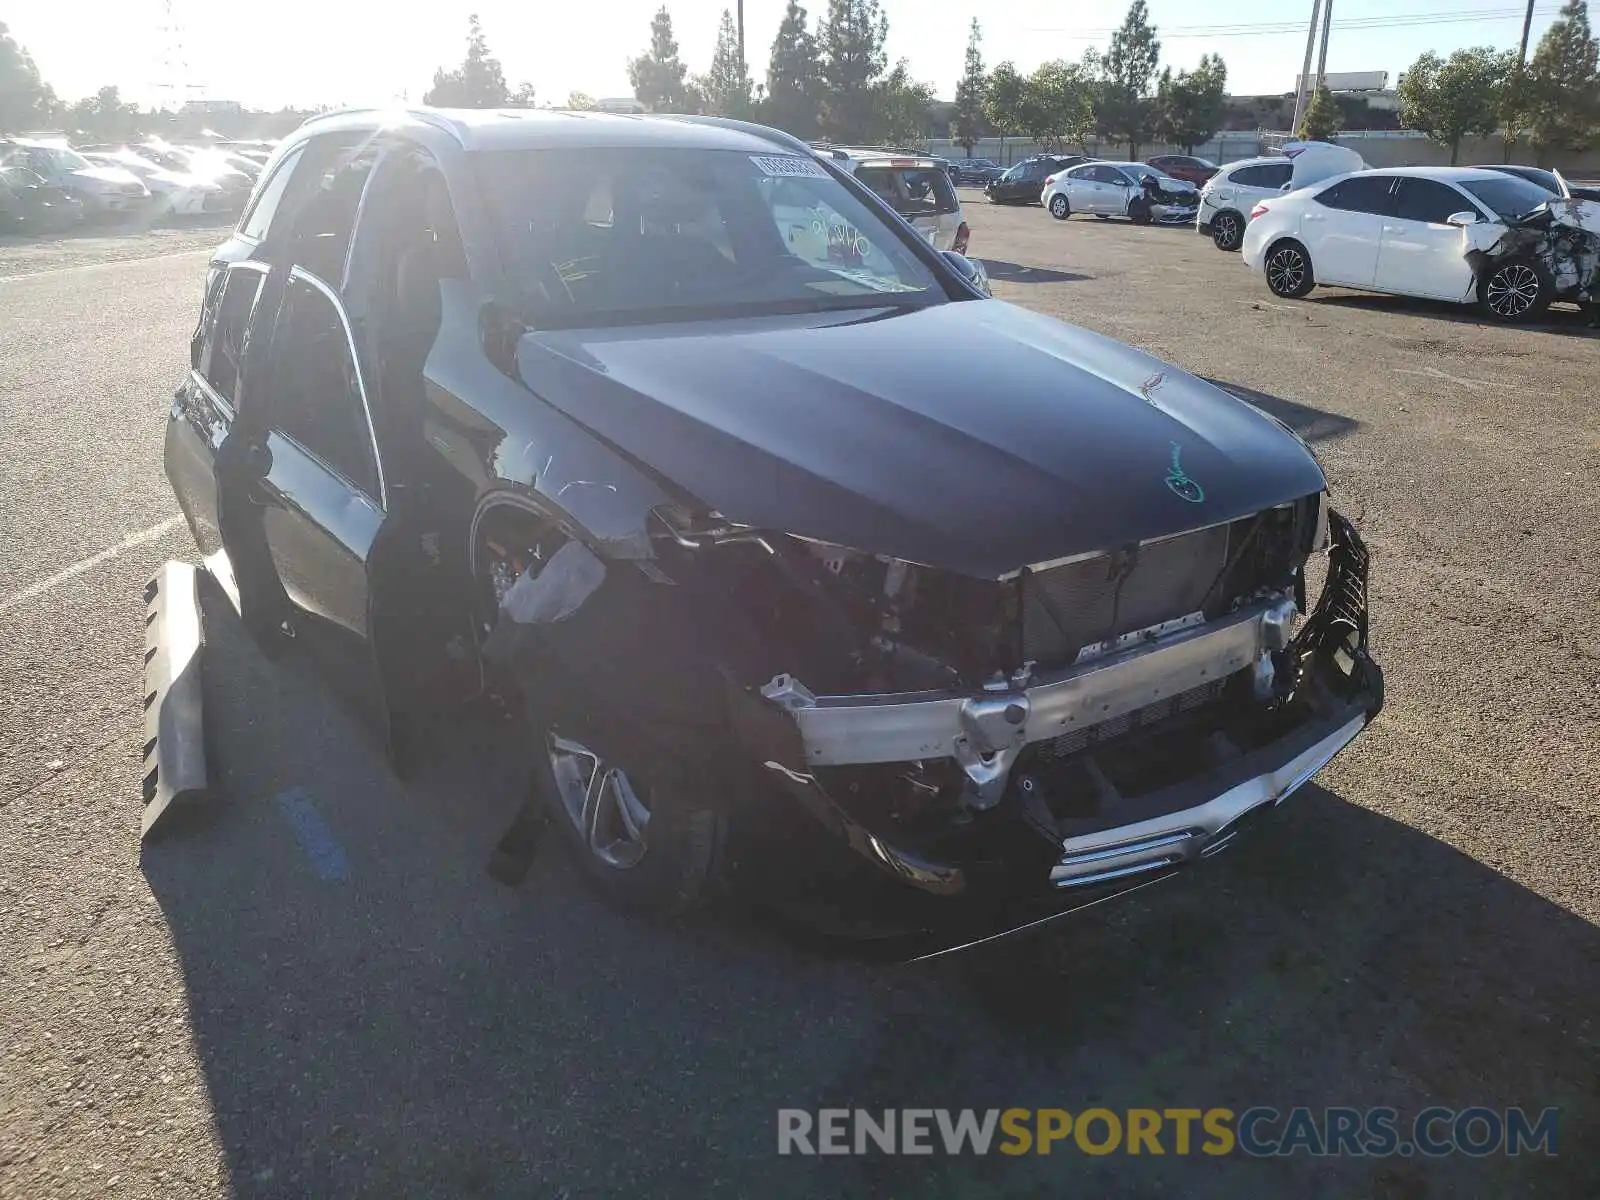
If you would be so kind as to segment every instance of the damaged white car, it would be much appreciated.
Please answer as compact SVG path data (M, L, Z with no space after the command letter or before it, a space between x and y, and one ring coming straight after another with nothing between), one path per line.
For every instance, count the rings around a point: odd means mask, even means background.
M1480 306L1486 315L1503 322L1535 321L1555 300L1571 301L1593 314L1596 290L1600 287L1600 204L1582 199L1557 198L1525 179L1479 168L1397 168L1356 172L1255 205L1242 247L1244 263L1265 275L1269 289L1282 298L1302 298L1320 283Z

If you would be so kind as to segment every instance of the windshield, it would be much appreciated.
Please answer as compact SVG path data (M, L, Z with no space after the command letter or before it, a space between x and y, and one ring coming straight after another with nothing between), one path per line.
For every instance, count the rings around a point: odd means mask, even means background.
M1150 177L1154 179L1158 185L1164 186L1170 184L1180 188L1189 186L1157 169L1144 164L1127 163L1117 165L1125 172L1137 178Z
M1460 182L1462 187L1496 213L1503 221L1517 220L1551 199L1551 193L1536 184L1517 176L1505 176L1489 180L1472 180Z
M930 303L946 298L937 279L888 226L887 219L806 156L710 150L587 148L485 152L473 156L503 254L523 292L527 320L542 327L701 319L713 316L813 311Z
M33 169L45 174L53 169L73 171L92 167L92 163L67 147L30 145L18 147Z

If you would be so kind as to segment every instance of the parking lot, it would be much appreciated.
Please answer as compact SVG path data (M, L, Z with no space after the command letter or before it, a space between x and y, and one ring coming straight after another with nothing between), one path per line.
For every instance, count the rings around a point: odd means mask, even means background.
M515 891L487 877L488 855L521 796L506 731L465 724L418 779L404 784L304 662L266 662L224 621L210 630L208 715L217 780L210 811L174 835L140 847L142 583L162 560L194 553L160 469L166 403L183 372L213 230L0 245L0 410L7 430L0 473L0 695L0 1196L1017 1196L1580 1197L1600 1194L1600 865L1600 336L1567 308L1532 329L1497 328L1452 307L1324 289L1291 303L1193 232L993 207L964 189L972 255L985 261L997 296L1116 337L1252 398L1309 439L1372 552L1373 649L1387 671L1388 705L1369 732L1249 840L1186 875L991 947L917 966L888 967L794 943L733 905L679 927L649 927L594 902L553 839ZM1048 1156L778 1158L778 1108L1247 1107L1560 1108L1556 1157L1087 1156L1066 1144Z

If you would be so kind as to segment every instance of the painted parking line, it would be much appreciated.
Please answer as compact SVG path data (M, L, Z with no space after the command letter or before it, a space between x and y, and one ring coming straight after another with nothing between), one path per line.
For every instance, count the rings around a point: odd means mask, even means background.
M276 800L310 862L313 872L324 882L339 882L349 877L349 867L347 855L328 824L303 788L295 787L280 793Z
M183 517L175 516L153 526L129 535L117 543L19 591L0 599L0 615L41 596L59 585L79 576L131 549L156 541L181 525Z

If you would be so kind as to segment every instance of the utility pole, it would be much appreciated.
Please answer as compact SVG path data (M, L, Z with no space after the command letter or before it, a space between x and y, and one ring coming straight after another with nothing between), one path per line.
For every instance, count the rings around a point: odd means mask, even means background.
M1519 52L1519 71L1526 62L1528 45L1535 0L1528 0L1521 37Z
M744 10L744 0L737 0L737 30L739 57L741 65L748 71L748 59L746 58L745 41ZM1530 0L1530 20L1531 16L1532 0Z
M1311 67L1313 50L1316 42L1319 18L1321 11L1321 0L1313 0L1313 8L1310 22L1302 71L1298 80L1294 113L1292 120L1290 133L1293 137L1299 128L1305 102Z
M1333 0L1326 0L1318 61L1315 87L1319 90L1324 86L1325 69L1332 15Z

